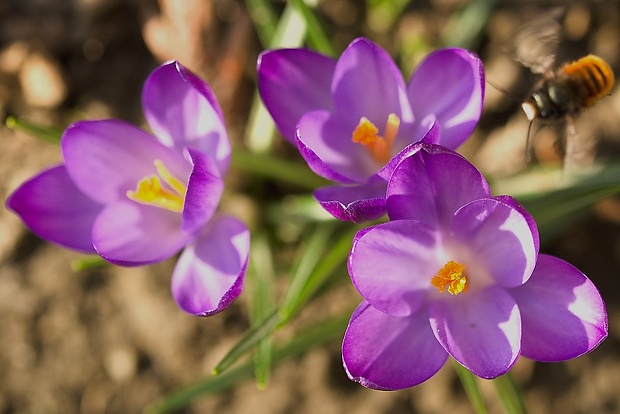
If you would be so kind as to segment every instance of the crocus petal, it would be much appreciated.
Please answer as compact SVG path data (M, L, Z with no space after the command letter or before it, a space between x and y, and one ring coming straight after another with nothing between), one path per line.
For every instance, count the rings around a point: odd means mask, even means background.
M481 115L483 104L485 82L482 62L474 53L461 49L444 49L429 54L412 75L408 85L408 93L415 117L419 120L429 114L434 114L439 120L442 132L440 143L448 148L455 149L471 135Z
M249 231L244 224L230 217L219 216L214 218L204 230L196 241L188 246L181 255L176 265L171 282L172 294L180 308L189 313L200 316L207 316L220 312L229 306L241 293L248 261L250 241Z
M350 186L345 186L339 185L322 187L314 191L314 196L324 209L336 218L340 220L361 223L366 221L378 219L385 214L385 193L387 182L382 185L379 183L375 186L366 185Z
M454 297L450 296L440 300L433 300L429 305L430 324L437 339L451 356L475 374L483 378L494 378L507 372L519 357L521 338L521 319L516 302L504 289L496 287L489 288L474 292L466 292Z
M429 145L439 145L441 137L441 127L435 115L433 114L428 115L420 121L421 128L426 128L428 125L428 131L419 142Z
M157 175L154 160L160 160L175 177L186 184L192 165L185 160L182 154L165 146L144 131L130 124L117 120L79 121L70 127L64 132L61 144L66 168L72 180L81 191L96 201L105 204L127 198L127 191L135 189L138 181L150 175Z
M537 252L539 251L540 243L539 233L537 225L534 219L531 215L517 200L510 196L504 195L492 197L497 200L520 212L526 220L530 228L530 230L534 239L534 245Z
M366 387L382 390L398 390L418 385L433 376L444 364L447 358L447 354L433 335L426 312L420 312L407 317L396 317L379 312L365 301L354 311L345 334L342 347L343 363L349 378Z
M146 81L143 89L142 102L145 117L154 134L161 142L170 147L174 147L180 152L186 147L195 148L207 154L216 160L222 174L226 173L229 163L231 150L221 110L213 93L209 86L203 81L176 61L165 64L154 70Z
M435 230L423 223L411 220L400 220L381 224L369 230L358 233L354 240L348 263L349 273L353 283L364 299L381 312L396 316L406 316L418 311L425 303L431 279L441 267L437 252L440 248Z
M62 165L44 171L21 185L6 201L7 208L18 214L24 223L34 234L43 239L73 249L89 253L94 253L91 237L92 226L103 206L95 202L80 191L71 180L65 169Z
M466 203L481 198L488 197L490 193L488 185L482 174L470 163L460 155L439 146L430 146L422 145L421 150L404 159L395 169L388 185L386 202L388 214L392 220L403 219L413 219L422 221L434 226L447 226L456 210Z
M608 331L607 313L599 292L590 280L576 268L562 260L548 255L539 255L537 264L532 276L524 285L510 290L518 305L521 313L523 334L522 347L522 355L538 361L551 362L561 361L577 357L594 349L607 337Z
M199 151L188 149L193 165L193 169L190 175L183 210L182 230L188 233L192 233L207 223L214 213L219 203L220 198L224 188L224 184L222 179L219 174L219 169L215 161L205 154Z
M317 174L329 180L345 184L362 183L374 174L378 168L372 161L362 145L353 142L351 136L354 127L343 127L342 120L332 116L329 111L318 110L304 114L300 120L297 129L297 147L310 168Z
M95 221L92 234L93 244L98 254L114 264L126 266L134 266L154 263L167 259L179 251L192 240L192 236L181 231L181 214L160 208L141 204L129 200L113 203L105 207Z
M389 55L378 45L365 38L358 38L351 43L338 59L334 72L331 89L334 100L335 114L351 125L350 134L359 121L361 117L365 117L379 128L383 128L391 112L397 115L401 121L410 122L413 118L407 97L406 88L401 72Z
M439 126L433 116L429 116L423 122L416 125L415 133L411 136L420 137L422 139L415 139L409 143L388 162L382 169L377 172L376 176L379 177L387 182L391 179L393 173L397 166L406 158L426 147L420 144L431 142L435 142L439 139L440 131Z
M457 258L470 265L469 273L474 277L483 278L491 278L493 283L506 287L514 287L525 283L530 276L535 266L537 255L533 236L528 221L520 212L496 200L490 198L477 200L463 206L455 213L452 224L452 231L454 239L467 251L463 257Z
M330 57L305 49L282 49L262 52L259 56L257 67L257 82L260 95L266 107L272 116L281 134L291 143L295 143L295 127L301 116L307 112L320 109L331 110L333 106L330 87L336 61Z

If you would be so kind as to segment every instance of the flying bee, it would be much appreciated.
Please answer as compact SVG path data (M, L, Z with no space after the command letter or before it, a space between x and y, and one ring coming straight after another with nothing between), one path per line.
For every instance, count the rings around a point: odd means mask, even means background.
M527 117L531 121L537 118L546 121L555 121L562 120L569 116L574 117L585 108L593 106L598 100L611 91L614 83L614 75L609 65L600 57L593 55L589 55L577 60L564 64L557 70L547 72L537 84L527 99L523 102L522 107Z
M573 121L581 111L592 106L604 96L609 94L614 84L614 75L610 65L598 56L589 55L572 62L565 63L554 69L561 28L558 19L561 11L557 10L523 25L514 35L514 47L511 54L534 73L541 75L528 96L521 105L530 123L527 135L526 156L529 160L529 150L531 126L535 119L545 122L564 122L566 131L565 166L571 161L575 154L577 136Z

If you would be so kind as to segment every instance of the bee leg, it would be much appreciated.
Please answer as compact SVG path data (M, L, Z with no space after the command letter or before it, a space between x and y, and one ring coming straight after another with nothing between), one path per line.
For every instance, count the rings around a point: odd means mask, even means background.
M528 163L532 162L532 148L531 135L531 131L533 122L533 118L532 120L530 120L527 132L525 147L525 157L526 163Z

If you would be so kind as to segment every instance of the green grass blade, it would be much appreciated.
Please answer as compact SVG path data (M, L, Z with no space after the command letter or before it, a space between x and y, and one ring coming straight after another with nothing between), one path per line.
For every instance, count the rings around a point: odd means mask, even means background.
M240 366L216 377L208 378L182 389L155 402L145 408L142 414L160 414L169 413L186 406L198 398L203 397L226 390L245 380L251 378L254 369L249 361ZM350 316L350 313L319 322L314 327L305 330L297 335L288 343L275 349L273 355L273 363L277 364L288 359L302 355L312 349L342 337Z
M478 414L488 414L488 410L486 406L486 403L478 386L478 380L476 376L467 369L454 360L452 358L453 366L454 366L458 377L467 395L474 410Z

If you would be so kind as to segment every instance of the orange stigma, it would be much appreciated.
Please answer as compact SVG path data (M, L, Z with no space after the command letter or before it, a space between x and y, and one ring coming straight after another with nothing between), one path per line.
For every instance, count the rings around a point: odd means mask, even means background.
M449 261L431 280L431 284L438 289L441 294L447 290L451 295L456 295L462 292L466 292L468 289L468 284L467 277L464 272L466 267L462 264L454 261Z
M369 152L376 163L380 165L386 164L391 159L390 150L397 135L400 123L399 117L392 113L388 117L383 136L379 135L379 131L377 127L365 117L360 118L359 122L352 134L352 141L361 144L366 147Z

